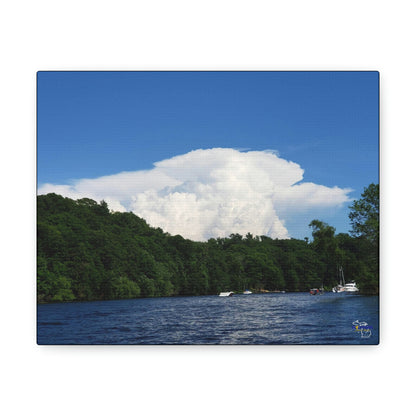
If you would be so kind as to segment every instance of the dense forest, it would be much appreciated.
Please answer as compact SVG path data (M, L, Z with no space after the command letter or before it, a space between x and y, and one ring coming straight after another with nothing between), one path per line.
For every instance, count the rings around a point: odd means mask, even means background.
M371 184L351 207L350 217L352 228L351 234L335 234L335 228L317 219L311 222L313 240L286 239L282 240L261 236L232 234L227 238L210 239L206 242L193 242L178 235L172 236L160 229L150 227L145 220L131 213L110 212L105 201L99 203L87 198L74 200L54 194L37 196L37 302L48 302L117 299L143 297L217 294L221 291L231 290L237 292L247 289L254 291L305 291L322 285L328 290L337 283L337 269L342 264L347 281L356 280L361 293L378 294L379 258L378 185Z

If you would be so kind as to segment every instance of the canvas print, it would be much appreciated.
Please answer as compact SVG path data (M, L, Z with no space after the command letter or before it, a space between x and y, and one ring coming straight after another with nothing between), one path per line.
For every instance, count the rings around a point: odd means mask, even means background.
M37 77L37 344L42 345L375 345L379 344L379 72L371 71L39 71Z

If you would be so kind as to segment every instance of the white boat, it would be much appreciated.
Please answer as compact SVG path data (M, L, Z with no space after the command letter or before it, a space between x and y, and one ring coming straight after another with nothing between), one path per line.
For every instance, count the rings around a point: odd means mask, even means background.
M347 283L344 287L344 292L357 292L360 290L357 287L355 282L350 282L352 283Z
M230 291L231 292L222 292L218 295L221 297L233 296L234 292Z
M246 295L248 294L252 294L253 293L249 290L246 290L242 293Z
M360 291L357 287L355 282L351 282L346 284L345 281L342 267L339 268L339 273L340 283L336 286L332 288L332 292L337 293L352 293Z

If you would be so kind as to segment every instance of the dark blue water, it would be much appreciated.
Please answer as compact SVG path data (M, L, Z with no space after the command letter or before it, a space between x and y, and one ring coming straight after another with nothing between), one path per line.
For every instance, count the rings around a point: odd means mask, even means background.
M227 344L379 344L379 299L375 296L346 295L330 293L313 296L307 293L265 294L237 295L230 297L207 296L159 298L73 303L48 304L38 305L37 339L39 344ZM352 326L356 320L368 324L364 332Z

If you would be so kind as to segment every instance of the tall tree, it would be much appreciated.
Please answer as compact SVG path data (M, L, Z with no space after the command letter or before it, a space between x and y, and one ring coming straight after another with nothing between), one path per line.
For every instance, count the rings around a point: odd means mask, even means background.
M319 255L322 267L321 272L323 284L326 285L333 283L336 276L336 271L341 260L341 254L338 248L337 242L335 238L335 228L324 222L314 219L309 225L312 229L313 242L312 247Z
M356 237L357 243L362 240L360 251L365 254L367 261L368 268L361 276L362 281L361 288L368 293L378 293L379 287L379 185L372 183L363 192L360 199L355 201L350 208L351 210L349 217L352 227L351 234Z
M351 210L349 217L352 226L352 230L351 234L356 237L364 237L373 243L378 245L379 237L379 185L372 183L365 189L361 196L361 199L355 201L350 208Z

